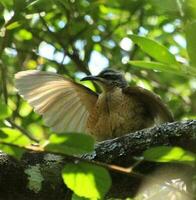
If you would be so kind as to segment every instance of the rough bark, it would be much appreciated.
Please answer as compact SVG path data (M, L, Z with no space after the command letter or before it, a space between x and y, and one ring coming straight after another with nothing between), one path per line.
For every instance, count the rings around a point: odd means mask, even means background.
M37 200L52 199L61 200L68 199L68 194L69 192L63 183L60 174L62 167L67 161L66 157L62 158L61 156L44 153L31 152L27 152L20 161L18 161L3 153L0 154L0 199L5 200L20 199ZM97 145L95 151L91 154L83 156L87 159L94 160L110 164L115 164L121 166L128 167L135 163L134 157L141 156L143 151L151 147L163 145L170 146L179 146L196 153L196 119L183 122L176 122L162 125L148 129L143 130L110 140L104 141L98 144ZM185 165L167 164L166 165L148 162L141 162L134 170L138 173L145 175L143 176L132 174L124 174L111 171L110 172L112 176L113 184L108 196L119 197L133 197L137 192L142 184L154 173L161 169L162 171L167 170L167 176L163 175L164 181L173 178L182 178L187 185L191 184L191 181L195 168ZM180 173L173 173L177 171ZM185 177L182 173L187 175Z

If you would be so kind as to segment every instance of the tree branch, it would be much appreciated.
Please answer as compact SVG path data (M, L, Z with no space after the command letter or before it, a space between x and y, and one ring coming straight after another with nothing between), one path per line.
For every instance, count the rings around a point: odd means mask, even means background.
M180 122L166 123L159 126L153 127L154 128L145 129L117 138L111 140L107 140L102 142L98 144L94 153L90 155L86 156L86 158L102 161L109 163L121 163L125 159L131 156L141 155L142 152L150 147L163 145L170 146L180 146L189 150L196 153L196 120L190 120L188 121Z
M138 192L144 182L154 181L158 181L158 184L166 187L166 184L173 179L180 179L185 182L186 185L191 183L195 168L187 165L179 165L171 163L162 164L144 161L137 161L133 158L136 156L141 156L143 151L151 147L163 145L170 146L179 146L196 153L196 120L188 120L190 121L168 123L148 129L146 129L117 138L99 143L96 147L94 152L79 158L72 156L53 154L49 152L38 152L32 151L25 154L20 162L20 179L25 180L27 175L25 174L26 170L33 170L35 169L41 172L43 180L42 187L38 193L28 192L29 189L27 184L23 182L15 188L15 184L10 184L13 182L12 177L17 177L19 172L16 168L19 164L17 161L13 167L13 160L6 161L7 163L11 163L12 167L4 169L6 165L4 164L5 155L0 155L0 167L1 171L7 170L5 174L0 174L0 180L5 180L4 183L0 183L0 192L3 187L3 196L8 197L11 189L13 198L8 199L14 199L14 194L19 199L35 199L50 200L57 196L56 200L66 199L66 194L67 190L64 185L61 176L61 170L64 165L69 162L80 161L87 159L87 161L107 168L112 176L112 186L107 196L117 198L134 197ZM181 191L177 188L173 188L173 191L179 192L186 197L193 197L191 191ZM158 169L158 176L153 177L153 175ZM4 185L11 185L8 191ZM172 184L168 188L172 189ZM11 174L8 178L7 173ZM23 169L24 175L21 175ZM189 184L187 187L192 188ZM164 173L160 172L164 169Z

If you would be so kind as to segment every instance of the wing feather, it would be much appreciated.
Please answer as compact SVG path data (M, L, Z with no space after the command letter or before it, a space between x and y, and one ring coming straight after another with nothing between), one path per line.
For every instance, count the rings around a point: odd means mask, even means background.
M89 114L87 111L81 111L81 116L78 120L77 127L79 130L82 129L86 128L83 126L85 126L85 122L87 121Z
M63 77L57 74L49 72L43 72L36 70L29 70L27 71L18 72L15 76L15 84L18 91L20 95L24 97L34 108L34 111L42 115L45 123L55 131L58 132L86 132L86 123L90 112L97 100L97 94L92 91L84 86L81 85Z
M173 116L166 104L163 103L159 96L143 88L136 86L131 86L126 88L122 91L128 95L134 96L138 98L138 100L142 102L148 110L149 115L150 115L154 118L156 123L172 122L174 120L173 117Z

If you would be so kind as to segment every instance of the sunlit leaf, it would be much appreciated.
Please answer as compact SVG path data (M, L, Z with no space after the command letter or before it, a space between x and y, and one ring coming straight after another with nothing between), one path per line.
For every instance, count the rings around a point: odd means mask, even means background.
M26 146L30 145L33 142L30 139L18 130L5 127L4 128L0 128L0 132L3 136L2 138L0 134L0 143L3 142L15 144L15 145Z
M96 91L95 87L91 81L83 81L85 82L81 82L79 83L85 86L94 91Z
M30 132L34 139L35 137L37 140L41 140L45 138L43 127L37 123L32 123L27 126L27 130Z
M16 22L13 22L6 26L7 31L8 30L11 30L19 27L21 24L19 21L14 21Z
M18 32L18 36L19 36L21 40L28 40L32 39L32 35L31 32L28 31L24 29L22 29Z
M25 117L29 115L33 108L25 101L24 100L21 104L19 111L19 114L23 117Z
M12 115L12 111L11 110L6 104L1 101L0 102L0 120L10 117Z
M72 133L74 134L52 134L49 139L49 143L45 148L45 149L50 151L62 153L71 155L75 154L79 154L88 153L93 151L95 142L93 138L91 136L83 134L78 134Z
M189 56L190 59L194 66L196 67L196 22L192 22L194 23L191 23L187 25L185 30L186 34L187 45L187 49Z
M148 38L135 35L131 35L130 37L134 43L136 43L142 50L155 59L160 62L162 62L164 63L178 65L177 61L176 60L174 55L169 52L167 48L154 40Z
M68 188L70 188L76 195L87 198L94 199L102 199L109 189L111 185L111 181L110 176L107 170L101 167L95 165L84 163L80 163L76 164L66 164L62 172L62 176L64 181Z
M37 65L37 62L34 60L30 60L32 59L28 60L27 64L26 65L27 68L30 69L36 69ZM39 61L40 61L40 60L39 59ZM42 63L43 63L43 62L42 61Z
M165 162L180 163L191 164L191 165L195 163L196 159L196 155L179 147L173 147L159 146L161 147L157 147L151 148L147 150L143 153L144 159L151 161L158 162Z
M10 155L16 157L14 158L20 159L20 158L24 152L24 149L19 147L22 147L29 146L32 142L28 137L24 135L19 131L15 129L7 128L1 128L0 131L0 150Z

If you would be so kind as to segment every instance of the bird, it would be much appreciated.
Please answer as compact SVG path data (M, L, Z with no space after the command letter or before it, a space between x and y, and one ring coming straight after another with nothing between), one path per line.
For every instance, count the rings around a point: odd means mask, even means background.
M79 83L71 79L55 73L36 70L31 70L21 71L15 74L15 85L20 95L33 107L35 112L43 116L44 123L56 133L87 133L94 137L97 142L114 138L159 124L174 121L173 116L166 104L164 104L160 97L154 93L148 90L138 86L129 86L123 74L115 69L109 68L102 71L97 76L89 75L81 79L81 81L92 81L100 87L101 91L99 94Z

